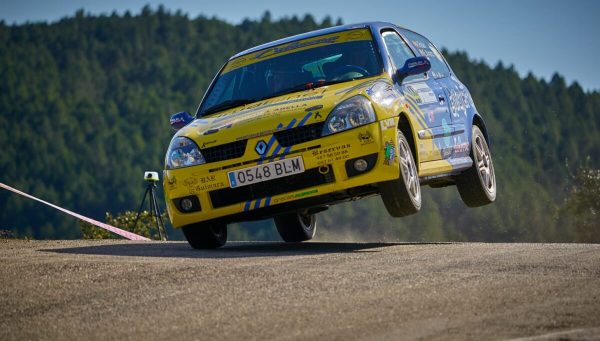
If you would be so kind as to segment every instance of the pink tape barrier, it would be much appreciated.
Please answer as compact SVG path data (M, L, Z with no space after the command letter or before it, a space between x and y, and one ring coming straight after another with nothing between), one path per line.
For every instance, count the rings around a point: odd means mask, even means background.
M0 187L15 193L37 201L47 205L77 218L104 229L124 237L130 240L143 240L148 241L150 239L121 229L92 219L60 207L35 197L4 184L0 182Z

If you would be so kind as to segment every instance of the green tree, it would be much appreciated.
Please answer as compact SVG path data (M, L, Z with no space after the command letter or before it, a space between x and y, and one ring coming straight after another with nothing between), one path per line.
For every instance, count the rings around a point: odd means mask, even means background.
M600 243L600 169L594 169L587 166L580 167L576 174L572 176L572 183L570 187L569 194L559 212L574 226L575 240L579 242L589 242Z

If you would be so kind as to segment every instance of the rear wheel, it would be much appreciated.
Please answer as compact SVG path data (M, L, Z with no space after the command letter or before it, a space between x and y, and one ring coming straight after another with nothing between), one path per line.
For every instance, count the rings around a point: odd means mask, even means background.
M457 188L464 203L469 207L478 207L494 202L496 197L496 184L494 168L491 156L486 139L479 127L473 126L472 134L471 153L471 157L473 160L473 166L469 169L456 177Z
M223 223L216 223L212 222L210 223L199 223L186 226L182 229L185 236L189 244L195 249L214 249L223 246L227 240L227 225Z
M421 195L419 177L414 159L408 143L402 131L398 130L398 144L399 178L394 180L383 182L379 184L381 196L383 202L389 214L394 217L401 217L417 213L421 207Z
M290 213L274 217L276 227L282 239L286 242L300 242L309 240L314 237L316 230L316 218L314 214L302 213Z

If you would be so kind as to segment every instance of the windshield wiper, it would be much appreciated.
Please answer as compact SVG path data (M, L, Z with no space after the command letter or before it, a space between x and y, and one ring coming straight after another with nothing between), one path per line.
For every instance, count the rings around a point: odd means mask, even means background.
M256 102L258 100L254 99L237 99L233 100L229 100L222 102L221 103L211 107L201 112L201 116L203 116L216 112L243 105L250 103Z

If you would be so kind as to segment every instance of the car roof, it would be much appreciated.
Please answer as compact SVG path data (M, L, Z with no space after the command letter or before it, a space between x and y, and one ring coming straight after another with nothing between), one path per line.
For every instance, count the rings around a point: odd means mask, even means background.
M363 23L351 24L332 27L308 32L284 38L263 44L240 52L229 58L231 60L241 56L264 49L295 41L298 40L310 38L327 34L361 28L370 28L372 32L383 28L392 27L399 27L395 25L387 22L365 22Z

